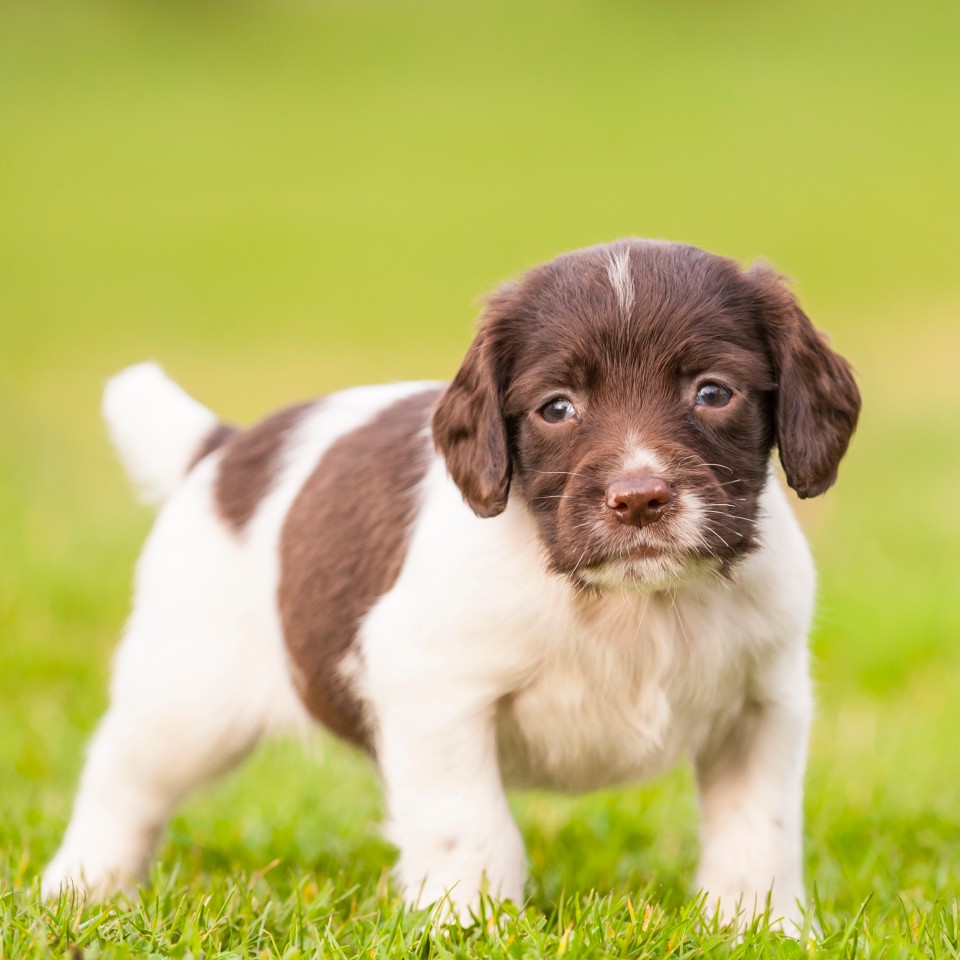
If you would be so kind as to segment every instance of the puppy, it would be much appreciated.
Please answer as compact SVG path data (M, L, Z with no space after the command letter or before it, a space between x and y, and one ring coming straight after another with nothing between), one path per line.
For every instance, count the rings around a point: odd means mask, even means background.
M770 465L775 445L788 483L801 498L821 495L832 483L857 421L860 398L846 362L829 349L777 275L679 244L628 240L560 256L493 294L462 365L450 385L420 382L356 388L279 412L246 431L228 427L148 364L129 368L106 386L105 417L127 470L148 498L165 502L138 563L133 610L114 667L110 707L93 740L69 828L42 881L47 895L67 886L101 897L142 879L161 830L176 805L199 784L235 765L266 735L320 725L370 754L387 791L388 835L399 850L397 875L413 906L441 902L465 919L482 893L523 901L525 850L504 793L508 786L584 791L657 776L687 753L695 764L702 817L702 855L695 885L726 918L744 919L771 901L773 916L799 923L802 913L802 785L811 702L806 643L814 602L814 570L805 540Z

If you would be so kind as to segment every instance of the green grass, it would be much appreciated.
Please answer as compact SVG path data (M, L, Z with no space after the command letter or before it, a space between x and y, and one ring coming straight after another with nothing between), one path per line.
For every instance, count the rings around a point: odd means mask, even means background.
M797 278L804 304L858 369L866 401L862 425L836 488L824 500L799 506L819 561L823 589L813 644L819 703L808 777L806 871L820 929L819 956L956 957L960 951L960 778L957 773L960 675L960 380L955 372L960 349L960 126L960 6L941 2L853 4L650 3L621 0L388 0L164 3L7 3L0 15L0 959L46 956L585 956L798 955L808 950L760 929L738 941L698 917L687 896L696 857L696 818L687 770L652 785L575 799L536 794L513 798L530 854L529 910L463 931L429 932L421 915L404 915L387 878L393 854L376 830L382 801L363 760L328 741L317 758L278 744L180 812L140 901L95 907L39 903L36 878L62 832L87 738L104 706L110 653L126 612L131 568L150 515L134 505L102 434L96 409L101 381L122 364L152 356L225 416L243 421L291 400L362 381L450 375L468 339L476 298L501 279L561 250L631 233L683 239L745 259L762 254Z

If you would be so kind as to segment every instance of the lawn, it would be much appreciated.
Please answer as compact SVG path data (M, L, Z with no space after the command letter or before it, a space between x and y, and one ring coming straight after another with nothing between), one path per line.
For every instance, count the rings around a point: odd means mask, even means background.
M822 955L826 956L960 956L960 295L960 58L960 6L948 3L651 3L622 0L312 0L169 2L8 2L0 15L0 947L0 960L46 956L296 957ZM812 642L819 703L807 781L806 872L821 937L807 948L760 928L738 940L699 917L687 894L696 858L696 815L688 770L651 785L577 798L525 793L512 799L530 851L529 909L439 934L402 910L388 875L393 853L379 835L380 794L366 762L333 741L267 746L242 770L191 801L176 818L140 900L88 907L38 901L38 873L60 839L88 737L104 707L109 659L127 609L132 564L151 519L131 498L97 416L101 382L125 363L152 357L227 418L248 422L274 406L362 381L450 376L468 341L478 296L505 277L565 249L631 234L683 239L746 260L763 255L794 277L808 312L856 366L865 400L863 421L835 490L799 507L821 568L821 606Z

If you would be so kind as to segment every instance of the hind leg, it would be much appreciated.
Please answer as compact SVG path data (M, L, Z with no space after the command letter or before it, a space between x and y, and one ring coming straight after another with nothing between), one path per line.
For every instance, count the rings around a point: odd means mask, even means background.
M233 765L248 753L260 736L254 724L225 725L222 717L214 717L199 703L177 695L164 703L158 688L135 695L125 690L104 717L92 741L69 825L60 849L42 876L44 894L55 895L61 887L72 886L97 898L132 888L145 874L158 839L170 814L193 788Z
M91 743L69 826L60 849L43 875L43 892L53 894L67 884L97 897L132 888L146 873L154 848L170 815L193 789L235 765L249 753L264 732L264 713L244 698L250 691L249 678L231 664L209 656L180 658L151 654L147 647L164 640L132 634L127 637L116 668L111 705ZM210 637L196 637L197 646L209 644Z
M176 498L161 515L140 561L134 612L115 662L110 707L93 738L66 836L43 876L43 893L54 896L63 887L74 887L94 897L131 889L145 874L158 839L172 811L194 788L242 760L266 732L291 725L297 708L267 600L257 607L257 597L271 595L262 577L252 577L240 546L209 511L203 485Z

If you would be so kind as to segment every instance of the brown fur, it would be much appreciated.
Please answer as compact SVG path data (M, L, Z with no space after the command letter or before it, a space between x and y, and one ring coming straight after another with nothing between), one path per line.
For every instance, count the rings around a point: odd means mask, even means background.
M231 425L224 423L218 423L207 435L202 441L189 464L187 472L193 469L198 463L225 443L237 433L237 429Z
M505 509L510 484L511 464L506 425L503 417L500 385L506 372L499 370L495 344L490 341L494 331L483 325L434 415L432 429L449 471L470 507L481 517L495 516Z
M400 401L380 413L372 422L339 438L327 451L291 507L281 534L279 604L286 643L294 666L294 677L303 700L312 715L341 737L370 749L371 745L360 705L338 670L354 640L359 623L375 601L393 585L400 571L410 528L418 507L416 491L431 455L427 429L430 409L439 392L431 389Z
M282 451L285 438L313 403L307 403L280 410L249 429L235 434L227 440L216 480L215 495L218 511L229 526L236 531L241 531L253 515L262 498L269 492L275 475L277 458Z
M830 350L778 278L760 267L744 273L734 262L681 244L624 241L563 256L532 271L491 297L476 339L433 417L434 439L467 503L483 518L501 512L512 482L535 516L552 570L572 576L580 568L628 555L637 545L637 531L618 522L603 500L609 485L623 476L622 457L633 443L653 451L667 466L663 476L674 491L687 490L706 502L709 515L697 556L729 566L752 549L759 496L765 484L770 451L777 440L789 482L802 497L821 493L830 486L857 420L860 398L845 361ZM735 389L734 400L726 408L706 410L693 406L698 382L715 375ZM607 270L613 254L628 254L633 297L626 308L618 299ZM548 424L539 412L544 403L560 394L576 402L580 415L575 422ZM644 534L646 544L669 550L673 503Z
M775 424L778 449L788 482L802 499L824 493L836 480L838 466L856 426L860 407L860 396L847 362L830 349L824 336L815 328L785 285L782 277L763 264L757 264L746 273L755 284L767 324L768 337L777 373Z

